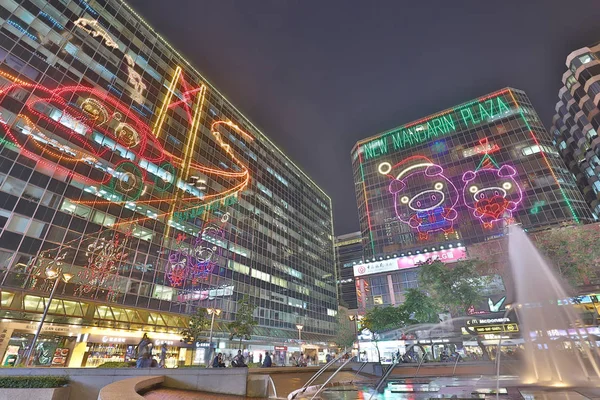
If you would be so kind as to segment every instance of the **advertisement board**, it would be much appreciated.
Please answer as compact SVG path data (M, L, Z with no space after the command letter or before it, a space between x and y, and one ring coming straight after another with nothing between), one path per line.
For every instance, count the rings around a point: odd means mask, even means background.
M389 259L368 263L354 265L354 276L357 277L374 274L410 268L414 267L429 260L439 260L446 263L456 262L467 257L466 250L463 246L452 249L433 251L427 253Z

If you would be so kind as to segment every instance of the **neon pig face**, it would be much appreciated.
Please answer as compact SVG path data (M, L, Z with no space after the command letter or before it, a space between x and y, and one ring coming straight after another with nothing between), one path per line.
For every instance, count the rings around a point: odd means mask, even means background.
M504 165L501 168L481 169L477 171L469 171L464 174L462 178L464 183L463 194L465 205L473 211L473 215L479 219L485 228L492 228L493 222L506 218L511 218L513 212L522 200L522 190L514 178L518 172L512 166Z
M426 169L411 173L399 179L394 179L389 186L389 190L394 196L396 214L399 220L407 224L418 232L420 239L427 239L429 234L437 231L452 232L455 221L458 215L455 209L459 198L459 191L454 185L443 173L443 169L439 165L431 164Z

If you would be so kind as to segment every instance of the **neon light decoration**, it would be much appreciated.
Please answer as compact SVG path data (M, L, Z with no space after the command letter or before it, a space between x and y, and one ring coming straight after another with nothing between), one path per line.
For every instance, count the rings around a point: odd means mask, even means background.
M218 121L213 123L211 131L221 148L234 165L236 170L210 167L192 162L191 151L186 155L185 160L165 151L148 126L118 100L108 94L83 86L63 87L51 90L41 86L20 82L0 89L0 101L17 91L35 91L36 96L30 97L22 111L13 122L0 119L0 139L7 140L19 147L24 155L39 162L51 165L91 186L105 185L119 194L90 202L96 204L136 200L142 203L172 202L179 195L178 200L197 203L181 207L180 211L228 198L246 187L250 180L248 168L240 161L222 137L219 128L224 126L231 133L251 142L252 137L230 121ZM186 166L191 173L219 181L220 189L209 192L202 192L176 176L178 170ZM175 191L175 197L149 200L139 200L145 193L143 188L155 186L162 191ZM82 163L101 173L95 180L79 174L72 167L73 163ZM72 165L65 167L66 162Z
M94 37L99 37L103 39L105 46L116 49L120 48L116 42L111 36L100 24L97 20L83 18L79 18L74 22L75 26L83 30L88 33Z
M128 256L127 250L126 246L133 229L127 231L123 240L117 232L112 238L99 238L87 246L86 256L88 259L88 265L78 275L79 284L75 291L76 294L82 295L90 293L92 289L99 288L107 289L109 298L113 288L109 284L108 280L115 277L118 273L119 264L124 261Z
M510 105L501 96L509 90L502 90L476 100L402 126L384 133L378 137L366 139L359 142L360 151L364 156L364 162L400 149L404 149L444 137L452 133L462 130L470 129L481 124L492 122L504 117L517 113L516 109L511 109Z
M479 219L485 228L491 228L494 222L506 219L512 218L512 214L521 202L523 197L522 190L514 177L518 174L514 167L508 165L504 165L499 168L484 168L473 171L468 171L464 173L462 179L464 183L463 194L465 205L472 210L474 216Z
M131 83L135 91L132 97L133 100L140 104L144 102L144 96L143 94L146 89L146 86L143 82L141 75L134 70L135 63L131 56L126 53L124 57L127 65L128 73L128 82Z
M458 215L455 208L459 199L459 192L453 183L444 175L442 167L423 156L413 156L397 164L392 169L394 175L389 176L393 179L389 186L389 190L394 196L395 211L398 219L418 232L420 239L427 239L429 234L440 231L447 233L454 231L454 223Z
M169 254L165 274L171 286L176 287L182 287L186 280L190 280L193 287L203 280L207 280L210 275L216 266L216 258L221 255L222 248L215 244L224 242L224 231L223 227L229 218L229 214L225 214L221 219L221 224L208 223L199 234L198 237L194 238L188 246L185 241L186 239L184 235L178 235L176 239L177 243L177 248Z

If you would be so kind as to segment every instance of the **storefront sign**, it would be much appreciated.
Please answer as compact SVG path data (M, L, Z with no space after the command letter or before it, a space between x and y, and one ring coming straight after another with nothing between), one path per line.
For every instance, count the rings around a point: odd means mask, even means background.
M210 342L196 342L196 348L201 348L216 347L216 343L214 342L208 343Z
M274 346L274 350L277 351L287 351L287 346Z
M176 343L174 341L170 340L156 340L154 343L155 346L162 346L162 344L166 344L168 346L172 346Z
M463 327L463 333L478 335L506 333L515 333L519 332L519 327L513 316L506 316L497 314L494 316L483 318L473 318L466 321L466 326Z
M42 328L42 332L66 333L70 332L71 328L67 327L55 326L48 326L44 325ZM28 330L33 330L33 331L37 330L37 326L35 325L30 324L26 326L27 331Z
M117 337L103 336L102 339L102 343L124 343L127 341L126 338L122 337Z
M355 277L410 268L414 267L429 260L439 260L446 263L454 262L467 257L466 250L463 246L458 248L436 251L420 254L390 259L374 262L356 265L353 268Z

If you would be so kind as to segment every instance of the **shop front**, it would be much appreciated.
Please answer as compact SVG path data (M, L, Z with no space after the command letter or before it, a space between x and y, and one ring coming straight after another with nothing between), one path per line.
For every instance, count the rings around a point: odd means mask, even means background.
M49 325L43 327L33 349L31 361L31 365L42 367L63 367L67 366L76 342L78 327ZM25 358L32 344L37 326L33 324L14 322L7 322L2 325L0 348L1 360L1 365L6 367L15 366L25 362Z
M137 346L143 337L143 332L137 332L132 335L127 331L117 334L113 333L109 334L97 334L97 333L85 335L85 349L81 363L81 367L96 367L107 362L128 362L136 359ZM169 334L156 334L148 333L151 342L149 347L153 358L159 363L163 344L165 344L167 349L166 354L165 364L167 368L173 368L181 364L185 365L187 348L192 346L184 343Z

